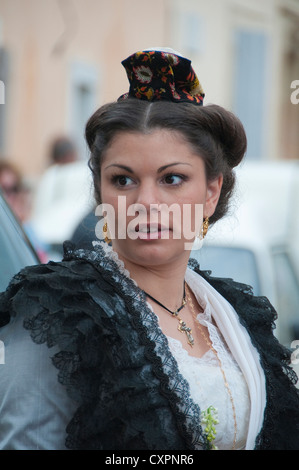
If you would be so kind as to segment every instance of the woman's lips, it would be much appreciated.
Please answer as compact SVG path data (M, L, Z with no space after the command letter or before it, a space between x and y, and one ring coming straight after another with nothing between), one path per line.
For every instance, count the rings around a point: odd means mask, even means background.
M153 224L147 223L149 224L137 224L135 228L135 237L137 233L137 238L144 240L149 240L162 239L164 238L168 239L169 238L169 234L171 230L168 226L164 226L160 224Z

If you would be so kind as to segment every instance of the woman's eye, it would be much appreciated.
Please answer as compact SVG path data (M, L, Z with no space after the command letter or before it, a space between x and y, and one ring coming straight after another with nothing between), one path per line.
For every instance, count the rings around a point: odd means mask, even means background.
M184 179L182 175L171 174L164 176L164 182L169 185L172 185L177 186L181 184L184 180Z
M124 187L129 185L133 183L133 180L129 177L125 175L118 175L113 177L113 183L117 185L118 186Z

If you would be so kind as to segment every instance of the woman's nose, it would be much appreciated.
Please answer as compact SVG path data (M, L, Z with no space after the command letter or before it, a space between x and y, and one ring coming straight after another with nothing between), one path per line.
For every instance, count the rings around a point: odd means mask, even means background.
M135 203L138 205L145 206L143 207L147 210L152 209L156 207L160 204L160 200L159 189L154 182L150 181L146 182L141 183L138 189L136 194Z

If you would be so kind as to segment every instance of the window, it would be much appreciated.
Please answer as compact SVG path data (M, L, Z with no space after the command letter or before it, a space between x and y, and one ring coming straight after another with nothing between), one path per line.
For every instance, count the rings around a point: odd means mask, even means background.
M90 117L97 107L97 88L98 74L96 68L90 65L78 63L73 63L71 67L70 84L70 103L69 107L70 115L69 121L70 129L70 134L76 143L80 158L85 159L87 155L86 143L84 138L85 126L87 121Z
M238 116L244 125L248 140L248 144L247 157L253 159L260 159L264 157L265 149L265 131L264 120L266 104L267 55L267 36L263 32L238 29L235 33L235 67L234 88L235 94L234 111Z
M202 53L204 49L204 36L205 38L204 29L204 23L202 18L196 12L192 11L193 12L185 12L182 16L182 27L183 31L182 38L182 50L187 52L185 54L195 55L195 57L198 53Z

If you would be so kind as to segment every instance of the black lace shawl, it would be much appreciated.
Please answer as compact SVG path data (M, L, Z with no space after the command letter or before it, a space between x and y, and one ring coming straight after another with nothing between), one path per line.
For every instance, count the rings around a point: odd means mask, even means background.
M146 449L175 450L200 448L209 449L209 444L200 424L200 410L190 397L188 384L179 373L176 362L170 352L165 336L159 332L157 319L146 304L144 295L131 279L119 271L117 264L98 247L95 251L76 250L69 244L65 244L65 253L63 262L25 268L12 281L6 292L0 296L0 327L8 323L11 315L24 315L24 328L28 329L34 342L45 343L50 347L58 344L60 352L53 357L53 364L58 370L58 380L65 386L70 397L78 403L77 411L67 426L66 447L72 449ZM290 352L278 343L273 333L276 314L266 298L254 297L249 287L226 279L212 278L208 272L201 272L196 262L192 259L188 265L205 279L233 305L259 353L266 378L267 404L264 415L264 423L256 442L256 449L272 450L277 449L299 449L299 396L295 384L297 377L290 367Z

